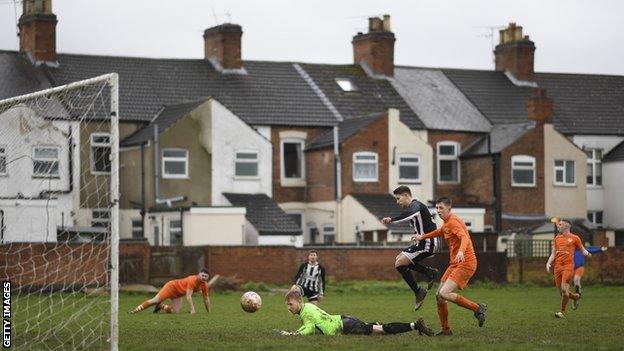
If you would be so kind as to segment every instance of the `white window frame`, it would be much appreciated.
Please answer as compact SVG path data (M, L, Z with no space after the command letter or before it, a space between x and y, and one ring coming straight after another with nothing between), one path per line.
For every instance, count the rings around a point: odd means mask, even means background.
M511 157L511 183L513 187L536 187L536 161L535 157L528 155L515 155ZM531 170L533 175L531 183L516 183L514 180L514 171L517 170L522 171ZM530 166L520 165L516 166L515 162L529 163L533 164Z
M336 83L337 83L342 90L342 91L346 92L350 92L359 91L358 87L354 84L352 80L348 78L335 78Z
M604 226L604 211L600 210L601 211L595 210L597 211L588 211L587 214L588 220L597 228L603 228ZM599 223L595 220L597 220L597 213L602 213L602 222Z
M421 183L421 156L418 154L412 154L407 153L403 154L398 154L398 163L399 183ZM414 179L406 178L401 178L400 173L400 166L416 166L418 169L418 177ZM417 158L419 161L402 161L402 157Z
M102 148L107 147L112 150L111 134L107 133L92 133L90 137L90 147L91 169L91 173L95 175L106 175L110 174L110 171L99 171L95 170L94 148ZM109 143L94 142L94 137L109 137ZM110 169L110 158L109 161L108 159Z
M438 184L457 184L461 182L461 164L459 159L460 151L460 145L458 142L450 141L442 141L437 143L436 152L437 150L437 180ZM456 161L457 165L457 180L449 181L445 181L441 180L441 166L440 168L441 161ZM440 155L440 148L443 146L454 146L455 150L455 155Z
M187 149L177 148L163 148L161 153L161 157L162 163L161 161L162 177L164 179L189 179L188 173L189 157L189 153ZM164 165L168 162L184 162L185 170L184 174L169 174L165 172L166 167ZM185 151L185 157L173 157L169 156L165 157L165 151Z
M235 152L234 163L234 175L235 179L259 179L260 167L259 152L256 150L239 150ZM253 163L257 164L256 175L251 176L241 175L236 174L236 163ZM253 159L239 159L238 156L240 153L255 154L257 158Z
M332 223L326 223L321 226L323 238L323 243L326 243L325 237L328 236L333 236L333 241L335 244L336 240L336 234L335 225ZM333 229L330 231L326 230L331 227Z
M93 208L91 211L91 216L92 214L91 221L91 227L97 227L93 224L96 223L106 223L106 225L102 227L107 228L108 228L110 224L111 218L111 213L110 209L106 208ZM108 214L108 218L96 218L95 215L96 212L104 213Z
M131 218L131 238L140 238L144 237L143 229L143 225L142 218L138 217L136 218ZM135 232L139 232L142 234L139 236L135 236ZM139 222L139 226L135 226L135 222L137 221Z
M354 182L377 182L379 178L379 161L378 154L374 152L363 151L353 153L352 160L352 177ZM355 169L357 164L375 164L375 178L356 178L356 173ZM374 160L356 160L358 156L374 156Z
M553 177L554 185L559 186L576 186L576 165L574 160L555 159L553 164L554 168ZM574 181L575 182L571 183L566 182L567 175L566 172L567 167L566 166L568 162L572 162L574 165L574 174L573 172ZM562 171L563 176L561 182L557 182L557 171ZM557 161L563 161L563 166L557 166Z
M38 178L60 178L60 147L56 146L46 146L41 145L33 147L33 177ZM35 173L34 165L36 161L48 162L57 163L57 174L39 174ZM37 149L55 149L57 153L57 158L37 158L36 153Z
M595 148L591 149L587 149L586 151L591 152L592 156L591 158L587 158L587 164L592 166L592 182L587 184L588 187L595 188L600 188L603 186L602 171L602 159L596 158L596 151L600 151L602 156L604 156L604 150L600 148ZM599 166L601 170L601 184L596 184L596 171Z
M0 169L0 176L7 176L8 174L7 154L7 147L4 145L0 145L0 159L4 159L4 164L5 166L4 171L1 171Z
M305 157L304 153L305 145L305 140L301 139L291 138L285 138L280 140L280 168L282 184L283 186L294 185L298 185L303 186L305 181ZM286 177L285 172L284 143L297 143L301 145L300 161L301 163L301 177L297 178Z
M174 245L173 240L174 234L177 233L181 233L183 232L182 223L182 219L180 218L169 218L169 245ZM174 227L172 226L172 222L180 222L180 227ZM179 245L183 245L183 238L181 238L181 243L180 241Z

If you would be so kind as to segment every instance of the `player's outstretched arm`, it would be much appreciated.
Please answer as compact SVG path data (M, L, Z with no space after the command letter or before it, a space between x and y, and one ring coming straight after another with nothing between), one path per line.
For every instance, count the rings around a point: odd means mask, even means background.
M424 235L416 234L412 235L411 240L414 241L418 241L435 237L442 235L442 227L440 227L433 231L425 234Z
M186 298L190 308L190 314L194 314L196 313L192 298L193 290L187 290L186 293Z
M203 301L204 301L204 305L207 312L210 313L211 313L211 302L209 297L207 296L206 296Z

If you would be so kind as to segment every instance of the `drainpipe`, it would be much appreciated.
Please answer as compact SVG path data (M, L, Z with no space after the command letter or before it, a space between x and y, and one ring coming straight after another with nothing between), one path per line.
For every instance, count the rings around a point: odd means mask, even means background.
M502 227L501 195L500 190L500 153L496 153L492 154L491 149L491 139L489 133L487 136L488 154L492 155L493 186L493 195L494 199L493 203L494 217L494 231L500 234Z
M336 217L336 226L335 230L336 236L336 241L342 242L342 216L341 212L342 208L341 206L342 190L341 186L342 181L341 176L341 164L339 148L339 128L336 124L333 129L334 145L335 171L335 181L336 211L335 209Z
M0 244L4 242L4 234L5 230L4 219L4 212L1 208L0 210Z
M153 172L154 176L153 178L154 204L155 207L157 203L156 200L159 199L159 192L158 179L159 175L158 160L158 125L154 123L153 130Z
M145 144L141 144L141 203L142 207L141 210L142 228L142 232L144 237L146 237L145 228L146 205L145 196Z

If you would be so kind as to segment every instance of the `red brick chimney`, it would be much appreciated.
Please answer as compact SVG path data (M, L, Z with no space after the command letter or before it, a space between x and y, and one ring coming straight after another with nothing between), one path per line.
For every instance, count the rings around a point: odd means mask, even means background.
M534 81L534 57L535 47L534 43L530 40L528 35L523 37L522 31L522 27L518 26L514 23L510 23L506 29L500 31L500 42L496 47L494 51L495 57L495 71L508 71L512 73L516 79L523 81Z
M52 13L52 7L51 0L23 0L23 13L20 18L18 23L20 42L20 53L29 53L34 61L57 62L56 43L56 37L55 32L57 21L56 15Z
M367 34L359 33L352 40L354 55L354 63L358 64L363 60L374 74L382 75L392 77L394 69L394 50L395 36L390 27L390 15L384 15L382 19L378 17L369 18L369 30Z
M204 40L205 58L219 64L224 69L242 69L241 50L242 27L239 25L227 23L206 29L203 36Z
M553 100L548 97L546 89L537 88L533 90L533 96L529 98L527 103L528 117L531 120L537 121L539 123L552 123L553 117Z

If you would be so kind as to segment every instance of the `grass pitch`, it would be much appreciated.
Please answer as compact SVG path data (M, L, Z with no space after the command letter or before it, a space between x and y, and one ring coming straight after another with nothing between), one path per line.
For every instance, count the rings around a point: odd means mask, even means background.
M455 336L443 338L425 338L415 332L389 336L325 336L289 337L277 335L276 329L296 330L299 326L299 319L286 310L282 293L259 292L263 299L261 311L251 314L242 311L239 304L240 293L212 293L213 313L206 314L199 294L194 301L198 314L188 315L188 306L184 302L183 315L151 314L151 309L135 315L128 315L128 311L150 296L145 294L121 294L120 299L120 350L127 350L339 350L506 350L567 349L622 350L624 343L624 287L589 286L585 288L580 308L576 311L569 310L565 320L554 319L554 312L558 311L560 303L555 288L477 285L470 286L462 293L465 297L488 304L487 323L480 329L472 313L453 304L449 305L450 321ZM350 314L368 322L414 321L419 315L435 330L439 329L435 301L432 290L420 311L414 313L412 293L401 282L360 282L329 286L330 291L320 307L333 314ZM65 349L57 344L66 338L58 332L54 339L47 341L47 347ZM99 349L105 346L105 342L92 345ZM65 318L72 318L67 309ZM15 326L20 318L16 315Z

